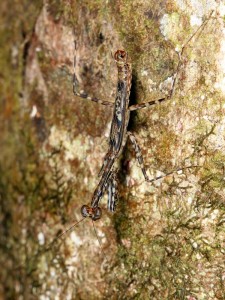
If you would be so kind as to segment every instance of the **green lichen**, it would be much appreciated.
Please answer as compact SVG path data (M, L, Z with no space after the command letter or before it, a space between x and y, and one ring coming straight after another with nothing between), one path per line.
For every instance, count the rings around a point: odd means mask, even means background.
M1 153L0 163L1 231L1 262L4 267L1 276L3 298L39 298L43 296L75 299L224 299L224 159L223 146L224 111L221 72L221 43L223 28L215 13L186 46L180 59L178 53L197 29L189 20L195 11L190 2L185 11L178 2L132 1L48 1L44 7L38 3L14 2L14 11L7 9L6 3L1 4L1 21L8 29L1 34L1 49L0 58L3 107L1 117L2 142L5 146ZM131 115L131 129L135 132L143 150L144 161L153 174L175 170L182 166L195 166L166 177L159 183L143 183L143 173L134 171L139 167L129 167L128 160L134 159L129 143L118 166L119 200L116 213L112 216L105 211L101 222L97 222L95 226L106 257L102 257L90 223L81 223L71 235L65 235L54 244L49 244L73 219L77 219L81 204L89 203L98 179L97 175L106 151L106 128L110 118L110 111L73 96L72 83L74 39L77 43L77 59L76 71L80 81L80 87L95 96L112 101L115 93L116 72L110 52L118 47L127 50L133 66L133 88L130 101L140 102L163 97L168 90L169 78L179 70L172 100ZM41 73L30 74L36 64ZM205 10L203 20L211 13ZM36 115L29 114L32 109L36 110ZM101 205L105 207L104 198Z

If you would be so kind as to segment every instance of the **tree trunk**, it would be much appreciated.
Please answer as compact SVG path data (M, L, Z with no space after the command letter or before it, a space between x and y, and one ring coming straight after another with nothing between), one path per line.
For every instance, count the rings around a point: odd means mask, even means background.
M33 4L26 0L18 2L14 0L13 10L8 9L8 2L0 4L2 25L1 42L1 138L4 145L0 156L1 238L1 262L2 268L0 298L5 299L205 299L225 299L225 192L225 157L224 76L225 70L224 23L225 7L223 3L164 1L121 0L108 1L86 0L57 1L51 0ZM107 212L105 196L101 203L103 214L101 220L94 223L86 219L75 225L73 229L56 239L64 231L81 219L80 208L83 204L89 204L99 179L98 175L106 153L112 113L112 108L73 95L73 73L78 78L77 89L103 100L114 102L116 92L117 72L113 57L116 49L124 49L128 53L133 75L130 103L135 104L159 99L173 92L170 100L131 113L129 128L135 135L141 148L147 172L151 178L163 177L150 183L145 181L129 140L118 163L118 189L119 199L115 214Z

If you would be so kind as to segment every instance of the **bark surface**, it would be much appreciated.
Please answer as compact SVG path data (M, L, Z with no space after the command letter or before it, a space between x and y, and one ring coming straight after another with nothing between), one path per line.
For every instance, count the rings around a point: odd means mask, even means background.
M1 103L0 126L1 133L0 180L0 214L1 224L0 261L2 268L0 280L0 299L167 299L208 300L225 299L225 119L224 115L225 109L225 31L224 27L225 5L222 1L192 1L98 0L42 1L13 0L13 9L9 9L7 0L0 3L0 67ZM119 200L115 214L107 213L105 197L102 201L103 215L101 220L92 224L90 220L85 220L60 239L50 245L60 233L80 219L80 206L89 203L98 180L98 174L107 150L107 140L110 128L112 109L97 104L73 95L72 88L74 54L76 58L76 74L80 84L79 89L103 100L114 101L117 76L117 70L112 55L118 48L128 51L133 70L133 79L130 102L134 104L155 100L168 94L171 88L172 79L177 76L172 99L164 103L132 113L129 128L135 135L141 148L148 174L155 177L183 168L182 172L176 172L150 184L145 182L129 141L118 165L119 183ZM75 54L74 41L77 49Z

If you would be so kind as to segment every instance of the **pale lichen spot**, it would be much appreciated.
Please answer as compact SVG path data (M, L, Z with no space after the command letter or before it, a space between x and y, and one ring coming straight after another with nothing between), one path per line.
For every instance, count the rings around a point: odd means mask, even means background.
M68 177L68 179L72 179L74 176L73 172L71 172L71 166L69 161L76 159L80 160L81 162L86 159L86 155L87 151L91 149L90 137L88 136L79 135L72 139L70 136L68 131L57 127L58 126L52 126L50 132L48 141L50 146L56 149L61 149L64 154L64 160L58 157L54 157L54 159L49 159L49 163L52 167L55 165L56 161L59 166L61 165L64 175Z
M149 75L147 70L142 70L141 73L142 76L149 76Z
M35 50L37 52L41 52L43 50L39 47L36 47Z
M197 252L196 257L199 261L202 257L203 256L199 253L198 254Z
M72 242L77 246L79 246L83 244L83 242L77 234L73 231L72 233L71 231L70 237Z
M146 78L147 82L148 93L149 92L150 93L156 90L156 82L154 82L150 77Z
M218 123L214 131L215 134L210 136L209 139L209 140L211 144L212 149L216 150L220 150L224 151L225 145L224 147L225 142L225 138L224 134L225 128L225 119L224 119L219 123Z
M165 40L174 40L174 36L176 36L176 32L179 28L179 14L175 13L171 13L173 14L164 14L162 18L161 17L160 25L160 29L162 34L165 38Z
M202 18L201 18L196 15L191 15L190 20L190 21L191 26L200 26L202 23Z
M216 60L217 60L216 65L218 69L218 74L216 78L217 79L213 87L217 90L221 91L224 95L225 93L225 30L224 27L221 31L219 36L218 37L219 45L220 47L218 52L215 56ZM222 11L224 10L225 12L224 4L222 10Z
M193 198L192 197L188 197L187 200L187 202L190 206L192 204L193 200Z
M214 209L214 210L211 214L211 218L209 219L214 220L217 218L217 217L219 213L219 210L218 209Z
M217 82L214 84L214 88L217 90L221 90L222 93L225 94L225 78L221 78L219 82Z
M44 232L39 232L37 237L38 239L38 241L40 245L44 245L45 243L45 237L43 233Z
M171 76L169 77L165 80L165 81L160 84L159 89L165 93L168 94L171 90L174 78Z
M37 107L36 105L33 105L32 108L30 115L31 119L32 118L36 117L38 112Z
M84 179L84 184L87 185L88 183L88 178L86 176Z
M196 248L197 250L198 246L197 242L193 242L192 245L195 250Z
M40 300L50 300L50 298L48 296L44 295L40 295Z
M188 27L192 24L187 24L184 19L183 19L181 14L175 12L171 14L164 14L160 22L160 28L161 32L165 39L166 40L170 40L174 45L175 50L178 54L181 53L182 49L188 38L187 34L185 34L181 39L181 34L188 30ZM202 16L198 17L197 16L193 18L192 22L197 24L197 18L201 19L199 18Z
M200 18L207 14L218 6L215 0L207 0L209 1L201 0L191 0L188 2L184 0L177 0L176 2L178 7L183 11L186 13L190 14L194 11L196 13L198 13L198 15Z
M56 273L55 268L50 268L50 275L51 277L55 277L56 275Z
M201 76L201 69L199 65L196 61L189 61L186 66L187 72L188 72L191 79L192 80L186 80L184 81L185 85L184 94L185 96L186 90L188 90L195 86L199 80Z
M223 17L225 16L225 5L222 1L219 5L218 10L218 12L222 18Z
M153 114L152 112L151 118L154 122L155 121L159 119L159 114L156 110Z

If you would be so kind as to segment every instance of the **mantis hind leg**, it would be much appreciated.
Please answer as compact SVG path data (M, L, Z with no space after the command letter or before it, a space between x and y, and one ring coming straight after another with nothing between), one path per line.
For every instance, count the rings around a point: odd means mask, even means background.
M132 146L135 152L136 158L140 166L145 179L145 180L149 182L150 180L147 174L146 167L145 169L143 158L140 147L139 146L134 135L130 132L127 132L129 137L132 144Z

